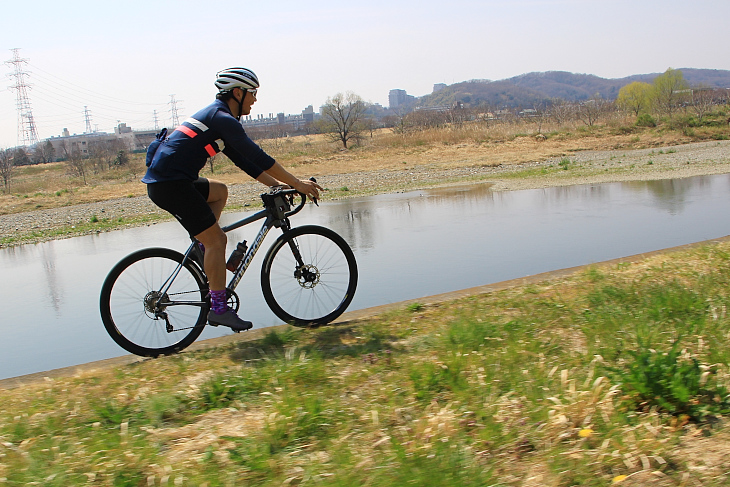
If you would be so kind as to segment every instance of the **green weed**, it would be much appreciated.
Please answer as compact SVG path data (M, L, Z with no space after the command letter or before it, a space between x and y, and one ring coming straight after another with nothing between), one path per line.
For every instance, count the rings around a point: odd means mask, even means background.
M625 350L632 360L623 367L607 367L607 369L623 387L635 409L645 411L655 406L660 411L676 416L687 416L691 421L699 422L730 412L730 396L727 389L717 383L714 367L703 365L686 351L680 350L680 339L675 340L668 351L654 350L649 342L639 339L637 350Z
M425 306L421 303L416 302L409 304L406 308L407 310L411 312L418 312L423 310Z

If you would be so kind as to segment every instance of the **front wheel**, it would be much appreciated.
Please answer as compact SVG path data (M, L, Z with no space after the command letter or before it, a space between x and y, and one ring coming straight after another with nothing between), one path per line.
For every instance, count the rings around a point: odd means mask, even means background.
M354 296L358 278L357 266L353 252L345 240L332 230L322 227L309 225L295 228L281 235L266 254L262 268L261 276L262 292L267 303L276 316L288 323L298 326L320 325L330 323L342 314L347 308Z
M124 258L111 270L102 287L100 298L101 318L108 333L115 342L127 351L140 356L153 357L177 352L189 346L201 333L206 323L209 306L207 299L208 288L205 278L197 265L186 259L183 264L184 256L173 250L161 248L151 248L138 251Z

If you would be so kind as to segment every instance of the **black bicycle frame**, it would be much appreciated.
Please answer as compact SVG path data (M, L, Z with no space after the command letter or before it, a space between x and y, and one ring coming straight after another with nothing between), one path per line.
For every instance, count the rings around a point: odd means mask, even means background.
M221 228L226 233L261 219L266 218L266 220L259 231L256 237L247 250L241 262L235 271L227 287L230 290L234 290L242 278L260 247L269 231L275 226L283 227L283 232L289 228L289 223L287 219L279 220L275 220L271 215L268 210L264 209L250 216L227 226Z
M262 219L266 219L253 242L247 250L240 264L233 274L227 288L232 291L236 288L252 261L255 255L260 248L266 236L273 227L280 227L284 233L291 228L288 216L298 212L304 204L305 200L303 199L301 204L293 211L288 213L285 217L280 219L274 218L270 210L266 208L250 216L226 226L222 227L223 232L226 233ZM198 252L198 242L195 238L185 253L183 260L173 274L163 286L167 285L168 289L180 271L185 260L192 259L192 254ZM300 267L303 265L299 250L291 241L290 244L291 248L297 262Z

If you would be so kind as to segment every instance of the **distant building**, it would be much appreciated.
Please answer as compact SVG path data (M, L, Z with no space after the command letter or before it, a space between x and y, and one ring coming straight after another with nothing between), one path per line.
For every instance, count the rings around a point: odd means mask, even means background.
M309 105L300 114L294 115L290 114L286 116L282 111L275 116L271 114L267 117L261 114L254 117L249 115L240 120L244 128L262 128L286 125L294 131L302 130L308 124L313 122L316 118L313 106Z
M433 85L433 91L431 92L435 93L440 91L446 88L448 86L444 83L437 83Z
M413 102L416 98L412 95L408 95L406 91L401 89L394 89L389 91L389 108L393 109L406 104Z
M120 123L114 130L113 134L102 132L96 132L80 134L70 134L67 128L64 128L61 136L51 138L47 139L53 147L57 158L64 158L67 153L75 152L83 156L88 156L90 153L90 148L97 144L107 144L111 143L118 144L130 151L144 151L152 140L155 138L157 132L153 130L134 131L124 123Z
M314 121L314 116L315 116L314 112L313 107L314 106L310 105L302 111L302 115L305 121L305 122L310 123Z

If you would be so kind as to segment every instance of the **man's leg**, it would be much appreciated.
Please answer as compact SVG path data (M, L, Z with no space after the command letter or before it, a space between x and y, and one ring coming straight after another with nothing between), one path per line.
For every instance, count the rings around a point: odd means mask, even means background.
M243 320L236 315L233 311L227 308L226 299L225 281L226 277L225 256L227 237L217 223L195 236L205 246L204 263L204 268L208 278L212 308L207 318L210 324L229 326L235 331L244 331L249 329L253 326L251 322ZM227 199L227 188L221 183L211 182L208 201L211 208L218 219ZM215 208L219 208L218 213Z
M227 237L217 223L195 236L205 246L204 263L204 267L209 283L209 287L211 291L225 290L225 271L225 256Z
M209 192L207 201L218 221L219 220L228 198L228 188L224 183L214 180L209 180Z

